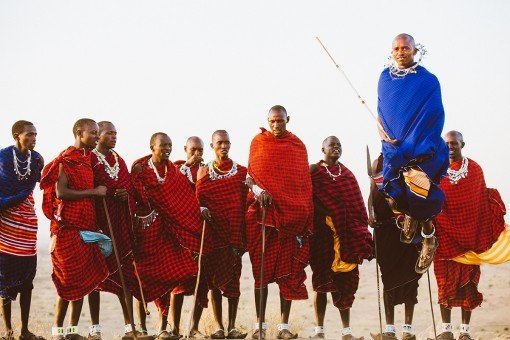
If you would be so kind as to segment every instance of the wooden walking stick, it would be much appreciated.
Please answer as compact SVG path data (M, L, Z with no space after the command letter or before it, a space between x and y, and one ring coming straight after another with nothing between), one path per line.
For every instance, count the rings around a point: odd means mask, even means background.
M133 251L133 260L134 272L137 279L139 289L143 307L144 307L144 311L146 315L150 315L150 311L148 309L147 304L145 300L145 296L144 296L142 283L138 272L136 261L136 257L134 251L134 247L132 247ZM131 226L133 234L134 236L133 216L129 202L129 196L127 202L127 203L131 221Z
M434 339L437 339L437 333L436 328L435 317L433 307L432 298L431 287L430 278L429 269L427 269L427 276L428 284L429 296L431 312L432 319L434 331Z
M118 266L119 274L123 291L128 314L131 326L134 339L137 340L138 338L136 332L132 311L129 307L128 294L129 293L126 285L122 271L122 267L115 239L113 228L111 222L107 205L105 198L103 196L102 200L109 229L113 247L115 258Z
M204 244L206 224L206 220L204 219L202 227L202 231L200 244L200 248L198 258L198 269L196 282L194 290L194 294L193 303L190 313L185 339L189 339L189 335L191 330L191 325L196 306L198 290L200 282L201 275L201 271L202 267L201 267L203 248Z
M380 293L379 270L378 254L376 234L375 229L374 230L373 235L375 255L376 264L377 286L377 294L378 308L379 318L380 334L382 339L383 334L382 329L382 315L381 310ZM373 173L370 155L368 145L366 146L367 168L367 173L371 181L371 185L375 185L373 178ZM373 205L370 204L368 208L369 216L373 219L375 218L375 214L373 209Z
M264 265L266 234L266 228L265 224L266 220L266 207L262 206L261 230L262 237L261 252L260 280L260 285L261 285L260 289L259 302L259 314L258 331L259 329L258 340L262 340L262 326L263 324L262 319L264 303L264 291L263 287L264 281ZM265 312L264 315L265 317Z

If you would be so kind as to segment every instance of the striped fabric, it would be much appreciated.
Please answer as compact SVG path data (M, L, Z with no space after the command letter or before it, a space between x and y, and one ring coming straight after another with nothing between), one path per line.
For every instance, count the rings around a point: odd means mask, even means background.
M506 224L505 229L500 235L497 241L487 251L478 254L472 251L466 253L453 259L455 261L464 264L474 265L489 264L501 264L510 261L510 225Z
M18 256L32 256L36 254L37 226L37 218L34 207L34 200L31 194L17 206L0 211L0 252Z

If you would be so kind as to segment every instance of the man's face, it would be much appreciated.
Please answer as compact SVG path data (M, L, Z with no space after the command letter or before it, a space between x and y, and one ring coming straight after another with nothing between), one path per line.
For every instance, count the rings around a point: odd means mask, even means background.
M37 131L34 125L25 125L22 133L17 136L17 141L18 141L21 148L22 149L28 150L32 150L35 148L36 142Z
M417 51L411 40L407 37L403 36L398 36L400 37L395 38L392 45L392 57L397 64L399 68L408 68L414 64L414 56L416 55Z
M79 132L80 139L82 144L85 145L86 148L90 149L94 149L96 146L99 139L98 130L99 129L97 123L86 123Z
M269 112L268 119L269 127L272 134L276 137L282 136L286 130L287 118L287 116L283 111L279 110L273 110Z
M453 133L451 134L447 134L445 137L445 141L449 149L449 157L451 161L457 161L462 159L462 148L464 147L464 143L458 135Z
M204 149L203 141L195 139L191 139L193 140L188 141L184 149L186 153L187 159L189 159L195 155L202 157Z
M172 149L172 143L171 138L165 135L158 135L155 140L153 145L151 147L152 151L152 155L157 159L162 160L168 160L170 156Z
M328 158L332 159L336 161L337 160L341 157L342 151L341 143L340 143L339 139L335 137L332 137L327 139L325 143L322 150L326 158Z
M212 140L211 146L213 149L217 158L227 158L231 145L229 137L230 136L226 133L218 133L216 134L215 134Z
M99 140L98 145L101 147L109 150L115 148L116 144L117 136L117 132L115 126L109 123L104 125L103 128L99 136Z

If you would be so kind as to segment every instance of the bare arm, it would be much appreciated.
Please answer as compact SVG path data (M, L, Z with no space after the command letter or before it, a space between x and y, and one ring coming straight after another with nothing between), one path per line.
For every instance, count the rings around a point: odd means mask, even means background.
M267 207L267 206L271 205L272 201L272 195L266 191L264 189L260 194L259 196L256 196L258 201L260 202L261 206ZM258 187L253 178L249 177L247 177L245 182L246 184L250 189L253 192L254 187ZM261 189L260 187L259 190Z
M98 186L92 189L78 190L70 189L68 179L66 175L62 165L59 165L59 175L58 180L56 184L56 192L57 198L72 201L95 196L103 197L106 196L107 187L103 186Z

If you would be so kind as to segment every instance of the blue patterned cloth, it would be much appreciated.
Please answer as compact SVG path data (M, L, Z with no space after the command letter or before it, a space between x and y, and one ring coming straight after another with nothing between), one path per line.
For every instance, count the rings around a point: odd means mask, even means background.
M444 194L437 185L448 168L448 149L441 135L445 119L441 96L440 84L437 78L423 67L417 66L416 73L412 73L400 78L391 77L389 70L385 68L380 77L378 87L378 112L384 128L391 138L398 140L399 144L395 145L382 141L382 151L384 156L383 171L383 192L395 201L399 210L419 220L426 220L438 214L441 210L444 200ZM410 166L416 166L424 172L431 182L431 187L426 198L413 194L405 183L402 174Z
M15 300L18 293L24 290L29 290L33 288L33 281L36 273L37 261L37 255L31 256L18 256L0 252L0 297L4 299Z
M8 147L0 150L0 210L14 206L26 199L32 192L36 184L40 180L43 163L41 155L35 151L31 151L31 173L27 179L20 181L14 171L13 148L19 160L24 161L27 159L27 155L23 154L13 146ZM22 170L24 173L24 166Z
M100 250L104 257L107 257L111 255L113 249L112 242L110 238L104 234L90 231L86 231L80 230L80 237L84 243L98 243Z

